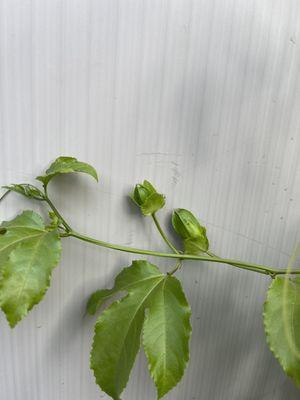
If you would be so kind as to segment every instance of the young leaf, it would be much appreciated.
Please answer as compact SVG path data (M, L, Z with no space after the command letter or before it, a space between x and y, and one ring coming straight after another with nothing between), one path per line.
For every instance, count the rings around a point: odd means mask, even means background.
M50 180L54 177L60 174L79 172L85 173L91 176L98 181L98 176L96 170L90 165L86 163L78 161L75 157L69 157L61 156L56 159L50 166L46 171L46 174L42 176L38 176L36 179L40 180L46 187Z
M281 365L286 374L291 377L298 386L300 386L300 278L296 278L292 279L287 277L277 277L273 281L268 291L267 298L264 307L264 323L267 342L271 350Z
M115 302L102 313L95 326L95 332L91 354L91 368L93 369L97 384L101 387L101 389L115 400L119 400L120 396L126 385L138 351L140 347L140 341L141 331L144 319L144 313L146 305L154 290L164 279L164 277L155 266L145 261L135 261L132 266L123 270L116 280L114 291L120 290L129 292L127 296L120 300Z
M39 189L32 185L28 184L12 184L7 186L3 186L3 188L5 188L9 190L17 193L29 198L33 198L37 200L43 200L45 199L44 195Z
M157 288L149 303L149 309L145 321L143 331L143 344L148 361L150 372L158 391L158 398L162 397L180 381L184 373L185 368L189 358L189 340L191 332L190 317L191 311L179 281L173 276L167 275Z
M50 224L47 227L48 230L57 230L58 226L61 222L60 218L52 211L49 211L48 214L50 220Z
M31 309L36 304L42 299L49 285L52 270L57 264L59 260L61 251L61 245L59 235L54 231L47 231L40 216L32 211L26 211L11 221L2 223L1 227L7 230L0 237L0 268L2 276L0 282L0 304L1 308L5 313L10 326L14 327Z

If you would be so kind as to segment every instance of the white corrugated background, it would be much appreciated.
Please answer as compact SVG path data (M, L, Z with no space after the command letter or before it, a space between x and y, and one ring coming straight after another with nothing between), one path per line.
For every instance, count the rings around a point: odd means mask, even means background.
M31 181L58 155L73 155L94 165L102 176L98 185L86 176L63 177L51 185L52 196L64 214L78 230L113 242L157 249L166 249L149 220L141 218L126 196L132 184L147 177L167 196L169 209L181 206L192 210L206 224L213 250L220 255L283 267L299 237L300 71L300 2L294 0L0 0L0 183ZM85 400L108 399L96 386L89 368L89 352L94 320L84 316L85 301L92 291L112 284L114 275L132 260L133 256L101 249L73 240L65 240L62 262L54 274L51 287L42 303L11 332L2 314L0 324L0 400ZM300 393L283 373L265 344L261 314L268 278L217 264L186 263L179 275L182 279L193 310L193 332L190 364L183 380L165 399L172 400L291 400L299 399ZM155 399L155 391L147 371L145 357L140 354L123 400ZM31 208L33 204L12 194L0 207L0 219L10 218L23 208ZM156 260L164 268L171 262ZM169 212L161 214L163 219L169 217Z

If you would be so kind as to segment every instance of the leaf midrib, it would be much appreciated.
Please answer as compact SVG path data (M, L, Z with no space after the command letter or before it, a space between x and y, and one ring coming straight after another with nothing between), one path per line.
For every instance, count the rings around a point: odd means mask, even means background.
M38 240L33 248L33 249L32 253L30 257L29 268L28 268L23 281L23 285L21 286L17 295L16 296L16 297L18 301L24 288L27 283L29 275L29 274L32 270L33 266L33 261L37 253L38 249L41 245L42 240L44 240L46 236L47 232L45 232Z
M17 228L18 229L25 229L37 231L44 231L43 227L40 228L36 227L29 226L23 225L11 225L7 226L3 225L3 228L9 229L8 230Z
M9 243L9 244L1 248L0 249L0 255L5 250L10 247L15 245L23 241L26 241L33 238L40 236L45 233L48 233L45 231L39 230L39 233L37 234L24 237L21 238Z
M137 280L133 282L127 284L116 288L114 287L110 289L108 294L100 298L100 302L99 300L97 303L101 302L101 304L99 307L97 304L97 309L99 309L103 304L103 303L111 297L118 292L126 291L126 290L131 288L133 286L145 283L146 282L155 278L162 276L162 274L158 274L156 275L152 275L143 279Z
M126 290L131 287L136 285L143 284L143 283L148 281L149 280L155 279L161 277L165 277L161 274L157 274L159 275L153 275L149 277L132 282L123 287L119 288L118 291L121 291Z
M167 346L167 342L166 344L167 339L166 328L166 323L165 306L165 287L167 279L164 280L162 290L163 305L163 309L164 325L164 348L163 355L164 373L163 380L165 381L165 376L166 366L167 360L166 361L167 352L166 350ZM165 384L165 382L163 383Z
M166 375L165 372L166 372L167 358L168 353L167 350L167 334L166 332L167 328L166 317L165 300L165 286L168 278L167 276L164 280L162 287L162 295L163 305L162 310L164 323L163 324L163 329L164 331L162 335L164 337L163 341L164 347L164 349L162 353L163 363L163 379L162 377L163 382L163 386L165 386Z
M158 281L158 283L151 288L151 289L142 300L139 304L133 316L130 321L130 322L126 331L126 335L125 335L123 340L121 349L123 349L125 341L126 341L130 327L131 327L132 323L138 312L146 300L151 294L156 287L160 284L165 277L166 276L162 275L162 279ZM116 363L117 367L119 364L122 352L122 350L119 355L118 362ZM117 376L115 376L115 385L117 388L116 384L117 382L116 383ZM159 274L158 276L160 276Z

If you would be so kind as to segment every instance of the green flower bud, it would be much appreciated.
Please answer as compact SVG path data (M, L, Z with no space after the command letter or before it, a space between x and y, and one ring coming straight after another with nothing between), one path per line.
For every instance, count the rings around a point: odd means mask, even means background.
M146 215L151 215L164 206L165 202L165 197L161 194L157 192L150 182L144 180L143 184L137 184L131 197L134 202L140 207L143 214Z
M184 239L195 238L202 235L202 229L203 229L198 221L191 212L185 209L176 209L173 211L172 222L173 226L176 232Z
M172 224L175 230L178 234L183 240L184 247L186 253L191 254L197 254L205 252L208 250L209 244L206 234L206 228L200 225L199 221L196 218L191 212L185 209L174 209L172 217Z
M133 197L135 202L140 206L144 204L144 203L151 194L156 193L156 191L154 187L147 181L145 180L143 184L137 184L135 187Z

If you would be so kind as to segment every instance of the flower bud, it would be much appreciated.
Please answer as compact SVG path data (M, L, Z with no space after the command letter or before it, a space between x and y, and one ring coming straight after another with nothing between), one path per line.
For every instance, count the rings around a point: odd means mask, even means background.
M151 183L145 180L144 180L143 184L137 184L131 197L134 202L140 207L143 214L146 215L151 215L164 206L165 202L165 199L163 195L158 193Z
M134 200L137 204L141 206L147 199L150 195L156 192L155 188L147 181L145 180L143 184L137 184L135 187L133 195Z
M173 211L172 222L173 226L176 232L184 239L195 238L201 235L203 229L198 221L191 212L185 209L176 209Z
M184 247L186 253L191 254L197 254L205 252L208 250L209 244L206 234L206 228L200 225L199 221L196 218L191 212L185 209L174 209L172 217L172 224L175 230L178 234L183 240Z

